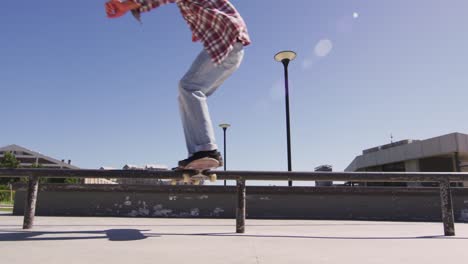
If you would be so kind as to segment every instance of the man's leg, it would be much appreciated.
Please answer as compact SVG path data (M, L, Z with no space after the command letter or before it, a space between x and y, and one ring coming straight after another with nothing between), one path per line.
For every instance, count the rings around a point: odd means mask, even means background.
M179 104L181 116L188 152L190 156L198 152L216 150L217 146L215 140L213 127L210 116L207 103L207 97L214 93L219 86L239 67L243 57L243 47L241 43L236 43L233 50L222 64L217 66L212 61L205 49L199 54L189 70L179 83Z

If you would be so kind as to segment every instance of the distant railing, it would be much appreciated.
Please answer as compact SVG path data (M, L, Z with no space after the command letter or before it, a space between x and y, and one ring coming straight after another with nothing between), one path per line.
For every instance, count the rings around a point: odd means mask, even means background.
M305 172L251 171L216 171L219 180L236 180L237 186L236 233L245 233L246 203L246 180L273 181L336 181L359 182L435 182L439 184L441 203L442 218L445 236L454 236L455 234L453 205L450 187L450 182L461 182L468 181L468 173L425 173L409 172L405 173L381 172ZM24 214L23 229L31 229L33 225L39 184L39 178L110 178L114 179L123 178L179 179L183 178L183 172L179 171L158 171L136 170L92 170L58 169L0 169L0 177L28 177L28 189L26 199L26 204ZM423 191L424 187L419 189Z

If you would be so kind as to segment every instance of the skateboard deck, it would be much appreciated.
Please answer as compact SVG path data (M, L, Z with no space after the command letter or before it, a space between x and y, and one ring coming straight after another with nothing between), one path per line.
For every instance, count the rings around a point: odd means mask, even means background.
M211 170L219 167L219 163L217 160L210 158L205 158L197 160L190 163L184 168L175 168L176 171L182 171L183 179L184 184L192 183L195 185L199 185L202 181L206 180L210 180L210 182L215 182L217 179L217 175ZM173 179L171 183L172 185L176 185L178 181L177 179Z

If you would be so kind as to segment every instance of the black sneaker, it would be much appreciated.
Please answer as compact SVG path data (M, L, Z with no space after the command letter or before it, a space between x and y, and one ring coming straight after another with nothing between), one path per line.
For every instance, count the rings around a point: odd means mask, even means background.
M187 165L196 160L206 158L211 158L216 160L219 162L219 166L223 166L224 165L222 157L220 153L216 150L211 150L213 151L202 151L194 153L192 156L187 159L182 160L178 162L178 168L182 169L186 167Z

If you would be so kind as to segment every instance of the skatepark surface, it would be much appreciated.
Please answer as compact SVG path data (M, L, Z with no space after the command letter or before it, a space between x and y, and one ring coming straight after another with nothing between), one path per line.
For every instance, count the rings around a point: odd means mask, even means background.
M442 223L395 222L292 220L246 220L246 234L235 234L235 219L177 219L143 218L77 217L36 217L33 230L22 230L23 217L1 214L0 219L0 237L1 263L36 263L59 264L86 263L131 263L135 264L146 263L279 263L454 263L464 263L468 258L468 224L455 224L456 237L444 237Z

